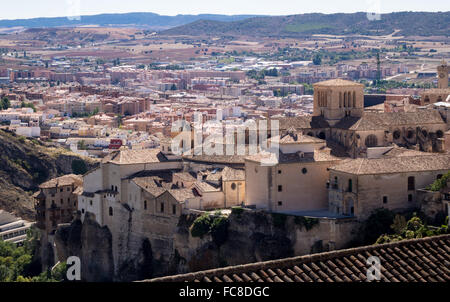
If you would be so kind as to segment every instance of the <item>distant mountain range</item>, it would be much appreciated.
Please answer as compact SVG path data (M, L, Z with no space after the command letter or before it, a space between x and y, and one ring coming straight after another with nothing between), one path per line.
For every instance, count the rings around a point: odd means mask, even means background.
M380 20L374 20L368 17L365 12L354 13L322 14L318 13L284 16L228 15L207 14L167 16L151 13L104 14L87 16L81 16L80 20L70 20L66 17L11 20L0 20L0 28L12 28L16 27L35 28L74 27L90 25L109 27L123 27L127 26L147 28L159 31L163 35L223 36L238 36L283 37L300 37L315 34L350 35L388 35L394 33L397 29L396 35L411 36L450 36L450 12L401 12L382 14Z
M249 36L272 37L295 37L308 36L314 34L349 35L389 35L398 30L394 35L411 36L450 36L450 12L402 12L382 14L380 20L369 19L366 12L348 14L341 13L335 14L308 14L285 16L273 16L255 17L229 22L217 20L199 20L189 24L180 26L161 32L164 35L200 35L223 36L238 36L242 35Z
M89 25L120 27L127 26L133 26L160 29L166 29L194 22L200 20L206 20L226 22L230 22L255 17L255 15L231 15L233 16L211 14L189 15L166 16L153 13L126 13L124 14L105 14L85 16L81 16L80 20L70 20L66 17L46 18L21 19L13 20L0 20L0 28L24 27L27 28L60 27L73 27Z

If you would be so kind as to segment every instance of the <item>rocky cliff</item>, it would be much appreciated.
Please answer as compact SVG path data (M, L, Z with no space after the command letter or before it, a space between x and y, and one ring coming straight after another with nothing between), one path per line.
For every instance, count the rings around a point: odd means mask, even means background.
M70 225L63 226L58 229L55 240L60 261L64 261L69 256L79 256L83 264L82 278L87 281L100 281L104 280L125 281L140 280L153 277L177 274L221 267L282 258L324 251L334 248L344 248L353 237L358 224L352 219L343 221L310 219L241 209L228 215L206 214L211 218L205 220L205 214L197 213L188 213L171 222L174 231L171 236L153 233L141 234L127 232L112 235L108 227L100 227L91 215L86 216L84 223L77 219ZM129 246L130 238L135 243ZM118 253L120 257L114 257Z
M18 136L11 132L0 130L0 209L12 212L23 218L34 220L34 209L32 195L38 188L39 184L53 178L74 172L72 168L72 162L76 160L84 162L87 169L93 168L98 164L91 159L83 158L64 149L54 147L34 139L28 139Z

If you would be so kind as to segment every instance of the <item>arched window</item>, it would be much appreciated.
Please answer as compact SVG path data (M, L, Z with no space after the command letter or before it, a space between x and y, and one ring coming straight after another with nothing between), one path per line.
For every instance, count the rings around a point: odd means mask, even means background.
M366 147L376 147L378 145L377 141L377 137L374 135L370 135L366 138L365 143Z
M400 139L401 135L401 134L400 130L396 130L395 132L394 130L393 137L395 140L396 140Z
M113 208L111 207L109 207L109 216L113 216Z
M442 130L438 130L436 133L436 135L438 138L442 138L444 135L443 131Z
M235 183L232 183L231 188L232 190L236 190L237 187Z
M411 129L407 131L407 137L408 139L412 139L413 138L415 133L414 130Z

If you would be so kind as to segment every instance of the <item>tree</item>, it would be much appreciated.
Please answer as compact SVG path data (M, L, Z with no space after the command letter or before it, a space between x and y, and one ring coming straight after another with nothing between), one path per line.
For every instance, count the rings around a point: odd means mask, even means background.
M82 141L79 141L77 145L78 145L78 149L81 150L85 150L87 149L86 144L84 140L80 140Z
M322 58L320 54L316 54L313 59L313 64L316 65L321 65L322 63Z
M11 107L10 102L8 98L6 97L5 97L1 99L0 104L0 110L5 110Z
M85 162L82 160L81 160L76 159L72 161L72 170L74 174L78 175L82 175L86 173L87 173L88 169Z

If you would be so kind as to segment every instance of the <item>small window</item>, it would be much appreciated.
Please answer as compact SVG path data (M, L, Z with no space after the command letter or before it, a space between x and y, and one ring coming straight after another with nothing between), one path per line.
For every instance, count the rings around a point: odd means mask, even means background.
M415 190L415 177L411 176L413 177L408 177L408 191L412 191Z
M353 187L352 179L349 179L348 184L348 192L350 192L351 194Z
M411 202L413 201L413 196L414 195L410 194L408 196L408 201Z
M85 209L82 209L82 214L84 214L85 213Z
M63 188L61 188L60 190L61 194L63 192Z
M280 170L278 170L278 174L282 174L282 171Z
M144 204L144 209L147 210L147 202L145 199Z
M388 198L389 197L385 196L383 198L383 204L387 204L388 202Z
M160 206L160 212L163 213L164 213L164 203L161 203Z
M71 190L70 186L68 189L67 187L67 191L70 192Z
M173 215L176 215L177 211L176 210L176 205L172 205L172 211Z
M91 199L90 201L90 206L94 205L93 204L93 201Z
M63 201L63 199L60 200L61 204L65 203Z
M278 201L278 206L282 206L283 204L283 202L282 201Z
M302 171L303 174L307 174L308 171L307 168L303 168Z
M236 183L232 183L231 188L232 190L236 190L237 186Z
M278 188L278 192L282 192L283 188L282 185L279 185Z
M109 216L113 216L113 208L111 207L109 207Z

